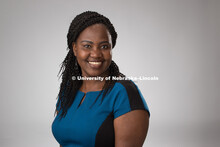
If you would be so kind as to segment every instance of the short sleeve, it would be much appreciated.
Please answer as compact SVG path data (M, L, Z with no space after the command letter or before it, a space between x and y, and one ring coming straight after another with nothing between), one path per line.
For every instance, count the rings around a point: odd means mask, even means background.
M113 111L114 117L114 119L124 114L134 110L146 110L150 117L150 114L148 106L144 98L139 89L132 81L128 80L123 80L125 81L119 81L119 84L121 84L120 89L115 100Z

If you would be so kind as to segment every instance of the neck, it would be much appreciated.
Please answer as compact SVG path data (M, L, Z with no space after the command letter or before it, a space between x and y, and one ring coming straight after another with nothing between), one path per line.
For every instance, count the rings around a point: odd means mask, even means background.
M94 80L83 80L83 81L82 85L80 89L81 91L87 93L85 92L94 91L98 91L102 90L105 83L105 79L103 76L103 80L96 80L98 79Z
M85 92L94 91L98 91L102 90L106 81L105 79L109 74L109 73L107 70L106 72L99 76L93 77L85 77L89 79L84 79L82 85L80 89L81 91L87 93ZM83 74L82 76L84 76Z

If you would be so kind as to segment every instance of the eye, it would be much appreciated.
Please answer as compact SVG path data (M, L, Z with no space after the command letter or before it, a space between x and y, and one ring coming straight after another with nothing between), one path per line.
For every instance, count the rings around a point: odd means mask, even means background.
M108 49L110 47L107 45L103 45L102 44L101 49Z
M87 45L83 45L84 48L91 48L91 45L85 44Z

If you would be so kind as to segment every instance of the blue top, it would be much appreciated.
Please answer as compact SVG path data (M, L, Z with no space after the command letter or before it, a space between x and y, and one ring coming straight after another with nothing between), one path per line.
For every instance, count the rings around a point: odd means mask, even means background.
M124 114L134 110L140 109L145 110L150 114L148 107L140 91L136 85L131 81L117 81L114 86L110 93L108 93L102 101L102 94L94 104L94 102L100 91L95 91L84 93L80 91L77 92L74 102L68 110L66 116L60 120L59 120L58 116L61 114L59 112L52 124L52 131L54 136L59 143L63 147L114 147L114 131L113 120L118 117ZM81 99L85 96L84 101L80 105ZM94 105L91 107L89 106Z

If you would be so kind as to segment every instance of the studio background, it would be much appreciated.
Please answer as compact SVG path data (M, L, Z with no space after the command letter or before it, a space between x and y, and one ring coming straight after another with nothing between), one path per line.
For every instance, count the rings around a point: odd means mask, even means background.
M129 76L159 76L159 81L136 81L145 98L151 112L149 132L143 147L220 147L220 98L220 70L219 66L220 58L220 0L113 0L109 1L97 0L67 0L63 1L53 0L0 0L0 62L1 66L0 87L0 147L54 147L58 145L51 132L51 125L54 118L54 112L60 81L57 76L61 63L65 57L67 45L66 36L70 23L77 14L87 10L94 10L108 17L115 27L118 34L117 46L113 49L113 58L123 73Z

